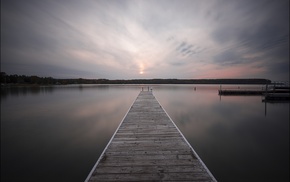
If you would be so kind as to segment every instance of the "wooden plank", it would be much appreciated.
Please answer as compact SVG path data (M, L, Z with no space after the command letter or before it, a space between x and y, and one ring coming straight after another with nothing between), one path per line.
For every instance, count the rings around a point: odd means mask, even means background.
M140 151L108 151L104 154L106 155L110 155L114 156L115 155L119 156L126 155L176 155L178 154L183 155L192 154L192 151L190 150L164 150L162 151L158 150L146 151L142 150Z
M209 181L212 179L211 178L205 175L204 172L196 173L169 173L155 172L157 173L140 173L134 174L136 173L130 173L120 174L110 173L109 175L105 174L102 173L98 175L91 178L92 181L156 181L157 179L161 181Z
M141 91L140 93L124 118L87 178L86 181L216 181L216 180L187 141L163 108L155 98L151 92Z
M178 173L181 171L183 172L181 173L186 173L193 172L191 173L198 172L203 172L203 170L201 169L194 169L195 166L191 165L185 166L180 166L176 165L172 166L167 165L169 166L133 166L135 167L129 166L124 166L120 167L116 166L111 166L105 167L105 166L101 168L97 168L97 173L114 173L118 174L123 173L132 173L136 174L141 173L150 173L153 171L157 171L155 172L161 171L165 173Z

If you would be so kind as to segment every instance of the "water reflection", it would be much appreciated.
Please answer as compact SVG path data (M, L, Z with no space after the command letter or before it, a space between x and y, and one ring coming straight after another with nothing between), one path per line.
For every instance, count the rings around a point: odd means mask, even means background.
M107 85L95 88L89 87L80 90L76 87L70 88L55 88L54 92L49 93L40 91L36 96L32 90L28 93L20 91L12 93L19 93L24 94L21 96L9 93L5 102L1 102L1 181L37 181L42 178L42 181L83 181L109 140L119 123L138 93L137 88L120 90L116 89L110 89Z
M34 95L42 93L46 93L53 92L54 88L55 87L49 86L44 87L36 86L34 87L1 87L1 100L4 99L5 99L10 96L26 96L27 94Z
M170 90L164 91L155 90L155 94L177 125L218 180L223 181L289 181L289 175L289 102L277 108L277 105L267 105L268 112L266 118L264 114L264 103L261 102L261 96L255 96L248 97L242 96L233 96L223 97L220 101L217 94L213 94L215 89L206 91L197 88L196 92L188 89L174 91Z
M147 89L148 85L70 85L65 86L30 88L8 89L1 93L1 181L53 181L83 181L86 177L114 132L126 112L138 94L142 87ZM267 104L267 114L265 117L265 106L260 96L243 97L239 96L224 97L220 98L218 94L219 85L151 85L154 94L217 179L221 181L289 181L289 103L273 104Z

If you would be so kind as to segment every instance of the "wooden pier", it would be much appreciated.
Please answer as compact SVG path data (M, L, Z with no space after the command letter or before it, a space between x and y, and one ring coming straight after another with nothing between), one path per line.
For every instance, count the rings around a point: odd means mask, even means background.
M219 95L262 95L266 93L266 91L260 90L220 90L218 91Z
M123 119L110 141L91 171L85 181L172 181L217 181L187 141L171 119L150 91L141 91L137 98Z
M285 93L289 93L289 90L285 89L267 90L269 91L265 90L248 90L237 89L233 90L218 90L218 94L221 95L261 95L270 94L281 93L281 94Z
M290 100L290 93L273 93L269 94L265 95L265 96L264 100L261 101L266 102L289 102Z

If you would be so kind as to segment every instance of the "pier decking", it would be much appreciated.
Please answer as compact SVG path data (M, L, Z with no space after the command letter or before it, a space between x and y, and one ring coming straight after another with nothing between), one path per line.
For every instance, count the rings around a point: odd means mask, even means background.
M124 118L97 162L85 181L216 181L216 180L187 141L171 119L161 106L152 93L147 91L141 91L137 98Z
M290 100L290 93L278 93L274 94L276 93L273 93L265 95L265 100L264 98L263 102L273 102L277 101L275 102L281 101L285 101L289 102Z
M275 94L283 94L290 93L289 86L277 86L273 85L269 89L267 85L266 88L261 90L243 89L221 89L221 87L218 91L218 94L221 95L258 95Z
M263 90L241 90L237 89L239 90L218 90L219 95L263 95L268 94L283 93L281 94L285 93L289 93L289 90L284 89L276 90L267 90L269 91Z

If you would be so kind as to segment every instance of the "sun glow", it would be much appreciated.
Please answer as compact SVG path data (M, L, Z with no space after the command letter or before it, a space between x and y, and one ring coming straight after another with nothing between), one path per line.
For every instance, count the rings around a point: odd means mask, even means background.
M139 74L144 74L144 64L142 62L139 66Z

